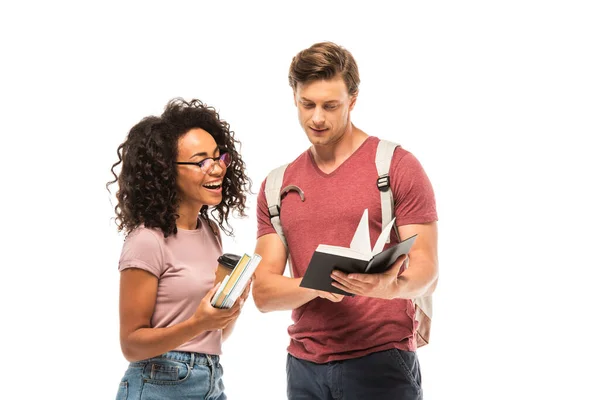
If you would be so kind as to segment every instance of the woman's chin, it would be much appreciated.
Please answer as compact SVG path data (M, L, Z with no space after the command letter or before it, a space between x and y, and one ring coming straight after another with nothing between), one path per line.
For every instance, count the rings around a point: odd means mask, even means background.
M222 197L220 194L217 196L212 196L204 198L203 204L209 206L209 207L213 207L219 205L222 201Z

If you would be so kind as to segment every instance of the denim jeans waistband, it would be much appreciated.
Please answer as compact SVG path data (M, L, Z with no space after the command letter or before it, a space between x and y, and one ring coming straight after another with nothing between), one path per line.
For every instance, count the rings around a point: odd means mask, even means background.
M148 360L164 359L182 362L187 364L191 366L196 365L207 365L212 366L219 363L219 356L200 353L191 352L175 351L170 351L159 356L152 358Z

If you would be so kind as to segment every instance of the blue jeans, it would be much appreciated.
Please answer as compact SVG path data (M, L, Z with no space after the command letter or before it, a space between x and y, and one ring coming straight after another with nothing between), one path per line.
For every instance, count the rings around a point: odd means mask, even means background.
M296 358L288 354L287 365L287 392L289 400L363 400L369 399L386 400L422 400L421 380L419 362L415 352L403 351L393 349L374 353L358 358L331 362L324 364L318 364Z
M130 363L120 384L116 400L191 399L226 400L222 378L223 370L219 362L219 356L187 352L171 351L157 357L137 362Z

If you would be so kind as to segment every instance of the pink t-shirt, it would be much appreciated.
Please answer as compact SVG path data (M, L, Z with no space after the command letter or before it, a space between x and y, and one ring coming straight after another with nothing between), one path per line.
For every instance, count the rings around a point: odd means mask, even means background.
M160 328L171 326L184 321L191 317L202 299L214 285L215 273L218 258L222 253L221 245L205 219L199 218L200 224L197 230L178 230L177 234L165 238L161 230L142 227L137 228L126 237L119 263L119 271L129 268L139 268L149 272L158 278L158 287L155 307L151 322L152 327ZM217 355L221 355L221 330L204 332L173 350Z
M319 244L335 245L348 247L365 208L369 208L371 247L381 231L381 211L380 194L376 185L378 175L375 164L375 155L379 138L369 137L346 161L330 174L325 174L318 168L310 151L306 151L288 166L285 173L282 187L293 184L301 188L306 196L303 203L296 191L291 191L282 199L280 217L289 248L294 277L302 277L314 251ZM400 299L387 300L356 296L345 298L339 303L317 298L292 311L293 324L288 328L291 340L287 351L295 357L318 363L360 357L373 352L396 348L403 350L416 350L414 307L412 301ZM400 225L427 223L437 220L434 193L430 182L418 160L404 149L396 148L390 169L391 184L394 195L396 224ZM265 198L263 182L258 198L257 216L258 222L258 237L275 232L270 220ZM397 243L396 235L391 233L392 243Z

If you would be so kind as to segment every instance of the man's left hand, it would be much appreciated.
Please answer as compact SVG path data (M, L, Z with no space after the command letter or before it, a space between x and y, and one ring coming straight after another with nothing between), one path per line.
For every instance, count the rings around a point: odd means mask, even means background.
M403 254L395 263L392 267L383 273L373 274L367 274L355 273L347 274L338 270L332 271L331 278L334 279L332 286L354 294L369 297L388 299L392 299L397 297L398 289L398 274L404 262L408 262L408 257Z

